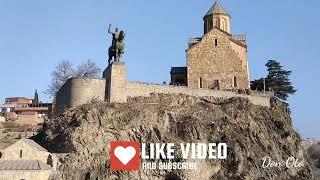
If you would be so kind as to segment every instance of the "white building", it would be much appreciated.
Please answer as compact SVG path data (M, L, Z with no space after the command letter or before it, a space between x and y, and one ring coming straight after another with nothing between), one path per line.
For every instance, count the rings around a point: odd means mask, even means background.
M7 104L3 104L5 105L0 105L0 113L13 112L15 107L15 105Z

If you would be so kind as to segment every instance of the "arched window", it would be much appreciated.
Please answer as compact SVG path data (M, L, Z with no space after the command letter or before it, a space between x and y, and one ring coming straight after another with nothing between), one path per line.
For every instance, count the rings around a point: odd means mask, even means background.
M51 166L52 168L53 166L53 162L52 157L49 153L49 155L47 159L47 165Z
M226 21L226 31L230 33L230 22L228 21Z
M225 31L227 31L227 24L225 19L223 19L225 18L221 19L221 29Z
M214 21L214 26L218 27L219 29L220 27L220 22L219 18L215 18Z
M208 31L210 31L213 27L213 23L210 19L208 22Z

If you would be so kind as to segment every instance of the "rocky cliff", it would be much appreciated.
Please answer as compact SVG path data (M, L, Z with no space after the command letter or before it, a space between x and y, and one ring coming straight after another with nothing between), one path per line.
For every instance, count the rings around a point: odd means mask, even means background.
M300 137L293 129L288 106L276 99L271 99L271 108L252 105L247 99L239 98L224 99L210 98L199 98L182 95L174 95L154 94L149 97L143 97L135 98L124 104L110 104L102 102L93 102L67 111L63 114L52 119L46 123L42 132L35 137L38 142L51 151L70 154L60 159L61 163L60 169L63 173L62 179L151 179L240 179L317 179L314 172L314 166L305 159ZM206 143L213 142L224 142L228 144L228 158L224 160L207 160L199 162L197 170L181 170L177 171L153 170L146 170L126 172L109 172L109 150L111 141L136 141L152 143L161 142L165 143L198 142ZM291 167L276 167L262 168L262 159L267 156L278 162L282 162L291 157L297 158L305 164L301 168Z

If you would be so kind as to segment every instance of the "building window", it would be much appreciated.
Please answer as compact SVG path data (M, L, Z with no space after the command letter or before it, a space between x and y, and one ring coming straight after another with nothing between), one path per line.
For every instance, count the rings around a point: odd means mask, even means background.
M53 160L51 155L49 154L48 158L47 159L47 165L51 166L52 168L53 166Z
M221 20L221 29L227 32L227 24L226 26L227 22L225 18L224 18L222 19Z
M214 26L218 28L220 28L220 23L219 18L215 18L214 21Z
M213 22L209 20L208 25L208 31L210 31L213 27Z
M20 150L20 158L22 158L22 150Z
M199 83L199 88L203 88L203 80L200 76Z
M237 77L234 77L234 87L238 87L237 81Z
M218 46L218 39L215 39L215 46Z

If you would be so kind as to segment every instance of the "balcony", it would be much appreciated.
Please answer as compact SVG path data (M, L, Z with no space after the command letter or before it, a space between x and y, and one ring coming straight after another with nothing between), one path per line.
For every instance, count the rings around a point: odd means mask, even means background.
M47 107L17 107L13 110L16 112L29 111L39 111L37 112L44 111L49 111L49 108Z

